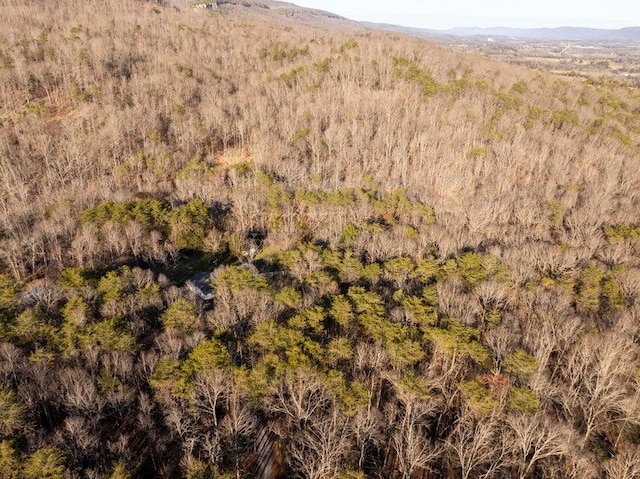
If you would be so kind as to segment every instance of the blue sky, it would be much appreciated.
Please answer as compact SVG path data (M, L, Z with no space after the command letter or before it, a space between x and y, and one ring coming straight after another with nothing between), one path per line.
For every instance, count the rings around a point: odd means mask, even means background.
M497 26L532 27L577 26L604 28L620 28L628 26L640 26L640 0L530 0L524 1L510 0L326 0L287 0L302 6L318 8L336 13L355 20L360 20L429 28L450 28L456 26L475 26L486 27Z

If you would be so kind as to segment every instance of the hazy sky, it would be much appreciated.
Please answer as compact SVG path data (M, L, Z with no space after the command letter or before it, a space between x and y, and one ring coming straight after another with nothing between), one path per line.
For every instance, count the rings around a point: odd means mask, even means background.
M583 26L603 28L620 28L628 26L640 26L640 0L460 0L287 0L302 6L317 8L333 12L352 19L430 28L450 28L456 26L478 26L482 27L497 26L530 27Z

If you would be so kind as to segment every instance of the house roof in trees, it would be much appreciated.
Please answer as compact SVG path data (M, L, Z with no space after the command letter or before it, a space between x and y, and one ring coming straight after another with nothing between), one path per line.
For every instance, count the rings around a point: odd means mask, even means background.
M214 298L213 289L211 283L212 276L213 272L209 271L205 271L197 274L187 281L186 286L198 297L206 301L210 301Z

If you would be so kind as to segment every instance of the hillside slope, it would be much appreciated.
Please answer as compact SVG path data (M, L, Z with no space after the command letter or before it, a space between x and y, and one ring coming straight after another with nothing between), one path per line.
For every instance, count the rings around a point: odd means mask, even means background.
M639 463L638 336L640 332L640 93L627 85L558 77L455 52L418 39L362 29L345 20L304 12L288 17L235 4L209 11L128 0L37 2L0 1L0 426L0 477L175 477L623 478Z

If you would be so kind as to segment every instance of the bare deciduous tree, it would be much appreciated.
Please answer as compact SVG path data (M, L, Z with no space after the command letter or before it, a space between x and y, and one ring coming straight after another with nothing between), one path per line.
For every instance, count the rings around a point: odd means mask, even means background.
M583 448L595 432L624 418L625 414L625 403L631 397L627 387L634 371L635 347L631 339L625 335L613 334L601 337L593 335L584 337L574 348L567 359L565 374L568 383L564 398L564 405L572 419L582 425Z
M560 457L566 454L571 446L570 441L570 435L557 424L552 424L541 415L529 415L522 414L508 417L507 422L512 439L511 448L517 467L519 479L524 479L535 471L536 464L548 458Z
M637 446L626 449L622 451L603 465L607 475L607 479L636 479L640 477L640 452Z
M446 448L450 453L459 466L462 479L468 479L476 474L480 474L484 477L489 477L504 466L503 461L506 454L505 446L502 442L503 438L496 418L492 416L476 419L468 410L457 422L455 427L446 442Z
M410 393L400 395L400 404L398 412L392 426L395 431L392 438L392 443L394 447L403 479L410 479L417 471L429 469L431 463L443 454L443 448L435 443L430 437L431 429L430 421L437 412L437 407L435 399L426 399Z
M218 410L222 405L231 383L231 378L229 374L222 370L216 369L207 369L196 376L193 385L193 393L195 404L198 410L212 418L215 428L218 424L218 416L220 412Z
M278 382L272 395L267 401L267 409L275 413L283 414L296 424L309 420L315 415L320 414L332 404L332 396L323 382L316 373L309 371L295 371Z
M320 479L333 476L344 467L344 457L349 448L351 440L348 433L350 424L340 415L334 414L328 417L306 424L303 429L293 432L289 449L288 460L294 471L298 472L304 477L310 479Z

